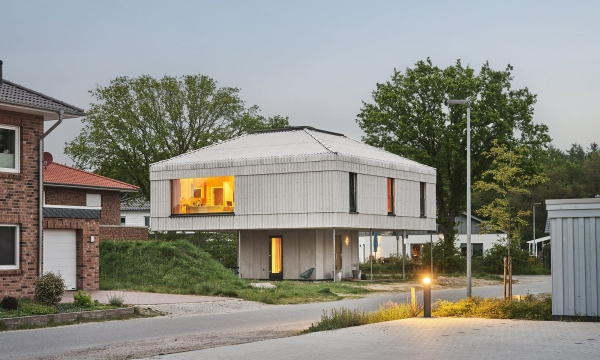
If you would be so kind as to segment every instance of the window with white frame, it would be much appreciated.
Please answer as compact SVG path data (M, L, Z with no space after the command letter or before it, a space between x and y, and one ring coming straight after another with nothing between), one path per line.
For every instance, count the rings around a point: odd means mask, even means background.
M19 269L19 229L18 225L10 225L0 224L0 269Z
M121 225L125 225L126 223L126 217L122 216L120 219L120 223Z
M18 173L19 171L20 148L19 133L19 127L0 124L0 172L9 172Z

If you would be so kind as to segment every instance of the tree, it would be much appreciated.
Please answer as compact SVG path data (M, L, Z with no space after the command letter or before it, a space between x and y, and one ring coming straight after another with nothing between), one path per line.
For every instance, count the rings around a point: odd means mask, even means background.
M482 179L474 184L474 190L494 193L494 200L478 209L477 213L487 219L481 222L481 228L483 232L492 231L507 231L507 247L509 278L509 287L508 296L512 299L512 274L511 241L514 233L519 231L520 227L529 224L524 218L530 216L531 211L516 207L518 196L531 194L529 188L543 183L547 181L546 175L539 173L528 173L524 167L524 161L530 155L527 146L521 146L512 151L494 139L493 146L489 152L483 152L486 157L492 159L492 163L489 169L483 172Z
M179 77L165 76L161 79L155 79L146 74L137 78L117 77L106 87L98 86L90 92L97 101L92 104L87 116L83 120L84 128L74 140L66 144L65 151L79 168L89 169L99 174L137 185L141 188L140 195L149 199L149 165L196 149L252 131L289 126L288 118L277 116L266 119L260 115L258 106L246 107L239 95L239 89L230 87L217 87L217 82L211 78L203 75L191 75Z
M433 167L437 168L436 187L438 222L446 242L453 242L456 234L455 217L466 210L466 112L464 106L445 107L446 99L471 99L471 127L472 177L477 181L491 164L492 160L482 155L491 149L492 140L513 147L517 145L527 145L531 151L525 165L533 169L539 165L539 154L550 141L547 125L533 123L532 118L536 96L526 88L513 90L511 86L513 68L509 64L504 71L493 70L486 62L477 75L470 67L463 67L460 60L445 69L435 67L429 59L415 63L415 68L407 68L404 73L395 69L390 81L377 84L373 95L373 103L364 103L356 121L366 135L362 138L367 143Z

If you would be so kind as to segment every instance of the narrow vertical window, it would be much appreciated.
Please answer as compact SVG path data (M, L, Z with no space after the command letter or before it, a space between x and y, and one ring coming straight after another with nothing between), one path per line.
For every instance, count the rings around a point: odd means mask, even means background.
M426 191L426 183L422 182L420 184L420 215L421 217L425 217L426 215L426 205L425 207L426 199L426 195L425 197Z
M357 174L355 173L349 173L349 200L350 198L349 207L349 211L352 212L357 212L357 195L356 197L357 191L356 189L357 185Z
M387 182L387 207L388 215L392 215L395 213L394 210L394 179L388 177Z

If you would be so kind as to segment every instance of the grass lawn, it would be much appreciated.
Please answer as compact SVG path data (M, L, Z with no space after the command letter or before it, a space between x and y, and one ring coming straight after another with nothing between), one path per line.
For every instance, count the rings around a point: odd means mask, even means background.
M208 254L185 240L169 241L131 241L119 242L105 241L100 243L100 289L105 290L129 290L149 292L219 296L233 297L271 304L295 304L319 301L331 301L369 292L361 283L348 282L344 283L287 281L272 282L277 288L265 289L252 287L248 280L239 279L231 270L224 267Z

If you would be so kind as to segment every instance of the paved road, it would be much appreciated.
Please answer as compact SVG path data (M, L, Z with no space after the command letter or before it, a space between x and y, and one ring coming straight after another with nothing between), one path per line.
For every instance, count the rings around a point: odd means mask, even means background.
M250 330L285 325L289 327L304 328L314 322L318 321L324 310L343 307L354 309L375 310L384 302L389 301L403 302L407 300L407 292L332 302L267 307L261 310L224 314L195 315L178 317L161 317L99 323L92 323L61 327L7 332L0 333L0 359L14 359L50 356L83 349L120 343L177 336L210 334L216 332ZM551 277L545 276L534 282L513 285L513 294L551 292ZM432 291L432 298L451 300L464 298L466 294L465 289L452 289L449 290ZM473 296L502 297L502 286L473 287Z
M407 319L357 327L270 340L153 357L152 359L175 360L204 359L258 360L279 358L288 360L299 359L459 359L520 359L535 360L564 359L598 359L600 355L600 323L563 322L454 318L412 318Z

